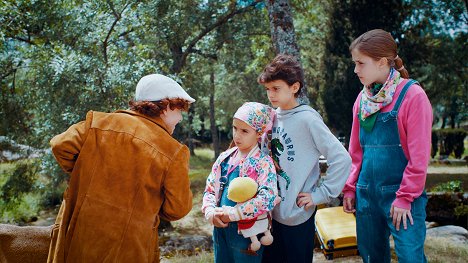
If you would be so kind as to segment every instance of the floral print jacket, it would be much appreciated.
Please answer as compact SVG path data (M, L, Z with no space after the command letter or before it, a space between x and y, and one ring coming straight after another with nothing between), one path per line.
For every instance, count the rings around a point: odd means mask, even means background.
M277 177L273 161L270 156L262 152L259 149L248 157L241 160L239 164L239 177L249 177L255 180L258 185L257 195L246 202L238 203L229 213L231 220L236 221L255 218L264 213L271 211L279 201L277 186ZM233 147L222 153L213 165L212 170L206 181L206 185L203 197L202 211L206 216L214 211L218 204L221 197L220 186L221 170L221 163L228 157L237 150L237 147Z

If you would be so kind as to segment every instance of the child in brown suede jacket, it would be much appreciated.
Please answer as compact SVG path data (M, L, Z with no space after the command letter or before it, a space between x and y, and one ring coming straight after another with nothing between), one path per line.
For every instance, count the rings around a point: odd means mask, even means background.
M88 112L86 120L71 126L67 131L54 137L50 142L54 156L64 171L70 174L70 180L53 230L48 262L159 262L158 227L161 218L170 221L180 219L191 210L192 202L188 172L189 149L171 136L176 125L182 120L181 110L187 110L194 99L189 96L177 82L163 75L153 74L142 78L136 88L135 100L130 102L130 110L120 110L112 113Z

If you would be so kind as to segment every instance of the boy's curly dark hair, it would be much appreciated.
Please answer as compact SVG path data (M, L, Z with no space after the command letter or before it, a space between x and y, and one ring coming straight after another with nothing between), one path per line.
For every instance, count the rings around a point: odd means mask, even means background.
M295 94L296 98L298 94L300 94L301 90L304 86L304 73L302 68L299 62L293 56L284 54L278 54L270 63L266 65L263 71L259 76L257 80L259 84L264 84L273 81L277 80L281 80L285 81L288 85L292 85L298 81L300 85L298 92Z
M171 110L178 109L184 111L188 111L190 103L186 100L177 98L175 99L165 99L158 101L129 101L129 105L131 110L135 111L150 117L157 117L161 115L165 109L166 110L168 105Z

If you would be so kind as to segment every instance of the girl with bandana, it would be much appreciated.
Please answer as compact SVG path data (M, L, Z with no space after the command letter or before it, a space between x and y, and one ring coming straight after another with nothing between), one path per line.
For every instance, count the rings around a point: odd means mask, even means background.
M261 262L263 247L254 253L249 247L251 242L250 238L244 238L239 232L241 225L238 221L253 220L269 220L262 215L270 212L278 201L277 178L272 158L260 150L260 143L266 139L267 132L271 131L274 117L274 110L268 106L260 103L248 102L240 107L234 115L233 122L233 141L235 146L220 154L213 166L212 170L207 179L203 199L202 210L207 221L214 226L213 237L215 262ZM233 179L238 177L249 177L255 180L259 187L255 197L242 203L235 203L227 198L229 185ZM256 219L260 217L265 219Z
M349 149L352 160L352 169L344 189L344 211L349 213L356 212L358 247L364 262L390 262L389 236L392 235L395 242L395 249L399 262L427 262L424 252L424 243L426 231L425 223L427 198L424 190L431 145L432 109L427 95L417 82L410 79L401 59L397 53L397 45L389 32L379 29L366 32L353 41L349 47L355 66L354 71L364 86L354 105L353 112L354 116Z

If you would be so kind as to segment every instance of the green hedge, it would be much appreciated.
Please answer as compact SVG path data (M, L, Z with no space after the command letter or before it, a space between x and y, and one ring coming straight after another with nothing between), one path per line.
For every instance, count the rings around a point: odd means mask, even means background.
M434 158L438 151L440 156L448 156L452 154L457 158L461 158L464 152L464 140L467 135L467 131L463 129L440 129L432 131L432 149L431 156Z

